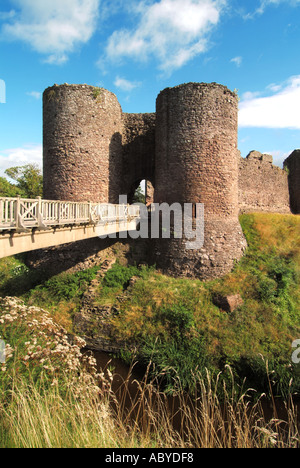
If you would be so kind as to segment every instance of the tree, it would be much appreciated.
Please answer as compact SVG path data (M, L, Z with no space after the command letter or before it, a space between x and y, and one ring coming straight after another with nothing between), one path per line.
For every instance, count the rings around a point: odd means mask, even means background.
M15 186L7 181L8 184L13 187L16 187L17 191L15 196L19 195L25 198L37 198L38 196L42 196L43 190L43 179L42 175L41 170L38 165L34 164L26 164L28 165L14 167L7 169L5 172L6 175L17 182ZM4 196L10 196L9 194Z
M15 185L10 183L6 178L2 177L0 177L0 197L16 197L22 194L19 188Z
M132 203L140 203L145 204L146 200L145 199L145 195L140 185L136 190L134 194Z

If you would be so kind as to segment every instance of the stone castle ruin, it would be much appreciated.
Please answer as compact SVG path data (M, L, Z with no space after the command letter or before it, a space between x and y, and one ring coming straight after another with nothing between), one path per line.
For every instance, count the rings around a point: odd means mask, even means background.
M195 250L186 250L184 239L153 239L153 253L156 265L166 272L175 275L195 276L202 279L207 279L221 276L230 271L243 254L246 244L238 218L240 213L256 211L300 214L300 150L294 151L287 159L283 170L273 165L271 156L252 151L244 160L238 150L238 97L226 87L215 83L189 83L164 90L157 96L156 113L134 114L123 113L116 96L107 90L86 85L56 85L45 90L43 100L44 136L44 197L51 200L87 201L107 203L119 203L119 195L127 195L130 202L136 189L142 180L147 180L148 198L156 203L203 203L205 210L205 236L203 248Z

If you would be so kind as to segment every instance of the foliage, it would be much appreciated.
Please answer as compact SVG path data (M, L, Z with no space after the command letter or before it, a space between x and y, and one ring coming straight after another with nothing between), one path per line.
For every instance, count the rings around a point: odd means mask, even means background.
M139 382L135 381L136 394L133 394L131 385L132 377L130 371L120 387L120 376L107 370L95 375L86 372L81 368L76 378L73 374L54 380L49 388L43 378L37 383L23 376L14 379L14 385L6 402L0 405L0 448L146 448L155 449L230 448L299 448L300 441L297 411L291 399L285 401L285 415L279 419L277 410L274 400L266 415L263 395L259 397L257 402L249 404L250 392L237 392L234 387L234 377L229 367L224 371L229 374L228 385L224 384L223 375L213 378L208 372L205 379L196 371L194 375L194 391L189 395L184 392L178 378L176 397L168 397L160 389L158 379L148 381L147 375ZM115 378L121 391L119 398L113 390ZM221 400L218 396L220 391L225 395ZM113 402L114 411L109 403ZM130 405L123 405L128 400ZM63 390L66 385L69 391Z
M93 90L93 97L96 101L103 92L103 89L98 87L94 87Z
M99 269L98 264L90 269L73 273L61 273L43 281L34 288L28 291L23 297L29 305L36 305L45 308L50 311L56 322L61 323L70 333L73 330L72 321L73 316L80 306L81 300L84 294L87 290L91 282L96 276Z
M157 315L156 320L160 321L163 326L166 330L169 335L176 340L182 339L191 329L194 323L193 311L186 309L185 305L178 304L174 304L172 307L168 306L160 307L156 313Z
M35 164L26 164L28 165L13 167L8 169L4 172L8 177L17 182L16 189L15 187L16 193L13 192L13 185L8 182L8 185L4 183L2 192L8 191L1 196L14 196L19 195L24 198L37 198L38 196L42 196L43 190L43 179L41 171L39 167Z
M20 296L35 287L36 285L41 283L45 278L46 274L43 272L35 270L30 270L24 263L22 254L14 257L8 257L0 260L0 296Z
M96 276L100 266L95 266L87 270L71 273L62 273L49 278L47 272L28 268L23 262L22 256L0 259L0 296L16 296L25 300L27 304L42 307L48 309L59 324L60 323L70 331L72 330L72 316L79 306L82 297L91 282Z
M115 263L111 269L107 271L104 277L98 293L97 301L101 303L107 301L113 303L118 295L128 288L129 284L132 277L144 278L148 278L153 270L153 268L145 266L141 266L139 267L132 265L125 266L118 263Z
M180 340L173 338L165 341L162 336L155 338L151 336L147 339L145 338L140 344L140 351L139 362L147 366L151 361L150 376L160 376L161 384L166 392L172 393L178 390L177 386L180 382L181 389L193 389L193 378L198 372L205 379L206 369L213 370L205 348L205 342L202 336L190 336Z
M21 190L15 185L10 183L6 178L2 177L0 177L0 197L5 197L14 198L21 195Z
M236 375L236 381L242 385L244 378L250 375L248 384L268 392L269 388L267 377L262 378L265 366L261 356L268 361L276 381L274 388L275 393L282 394L287 391L290 379L293 379L293 392L300 389L299 369L295 366L291 366L291 342L300 337L300 218L292 215L276 215L254 214L241 216L242 227L248 243L248 248L246 254L231 273L222 278L204 283L198 280L169 278L157 272L152 272L145 282L142 278L134 284L127 300L122 303L120 314L113 321L116 335L130 342L141 344L141 352L146 361L151 355L151 350L158 349L153 355L153 360L158 369L168 365L180 372L180 367L189 366L191 379L197 360L216 372L221 370L227 365L231 365ZM239 308L229 314L215 306L212 299L215 294L231 295L240 294L244 302ZM194 362L193 355L198 357Z
M146 202L145 194L142 189L140 185L136 190L133 197L132 203L138 203L145 204Z
M299 366L291 366L292 342L300 337L300 218L296 216L255 214L241 216L241 222L248 245L247 252L231 273L222 278L206 282L195 279L168 277L149 267L124 266L117 263L108 271L100 282L95 302L115 306L118 311L111 320L115 337L140 348L139 359L145 363L151 358L157 370L171 367L165 383L169 389L177 373L188 387L188 374L191 379L195 368L203 371L206 366L215 374L228 365L232 366L236 382L242 383L244 378L249 377L249 384L266 392L267 376L263 378L264 366L261 356L268 362L276 381L273 388L276 394L284 394L292 377L294 392L300 389ZM0 291L2 295L20 295L31 305L37 305L47 309L66 327L70 327L70 318L80 305L82 296L97 273L97 268L70 275L65 273L49 278L39 276L23 264L22 257L0 261ZM214 305L213 298L216 294L240 294L244 302L239 308L228 313ZM129 361L133 356L126 355Z
M109 288L116 289L122 288L122 289L126 288L128 284L130 279L134 276L139 274L139 269L134 266L123 266L116 263L111 269L106 272L103 282L104 286Z
M62 273L51 278L41 285L36 288L37 296L40 292L45 291L50 299L59 301L63 299L68 300L76 298L76 297L80 299L83 295L87 288L90 283L95 277L100 266L96 266L87 270L81 271L71 274L66 273Z
M65 373L73 376L73 372L79 371L81 355L79 346L84 346L84 341L76 338L74 347L68 343L67 332L54 322L49 313L39 308L26 306L24 302L16 298L0 299L0 336L6 345L5 360L1 365L0 380L0 395L2 402L5 401L13 384L12 375L14 370L16 379L22 376L37 383L41 378L50 385Z

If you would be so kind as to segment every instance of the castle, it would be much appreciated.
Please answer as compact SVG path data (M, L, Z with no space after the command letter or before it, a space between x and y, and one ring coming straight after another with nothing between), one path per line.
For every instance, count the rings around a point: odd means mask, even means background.
M300 150L295 150L285 161L283 170L273 165L271 156L252 151L244 160L238 150L238 97L225 86L214 83L188 83L164 90L157 96L156 113L136 114L123 113L116 96L107 90L86 85L56 85L45 90L43 98L44 142L44 197L53 200L86 201L109 203L118 203L119 195L127 195L130 202L136 189L142 180L146 180L154 192L153 201L157 203L203 203L205 211L205 236L203 248L196 250L185 250L185 239L153 239L153 252L156 264L166 272L174 275L195 276L202 279L218 278L230 271L243 254L246 244L239 221L239 213L257 211L300 214Z

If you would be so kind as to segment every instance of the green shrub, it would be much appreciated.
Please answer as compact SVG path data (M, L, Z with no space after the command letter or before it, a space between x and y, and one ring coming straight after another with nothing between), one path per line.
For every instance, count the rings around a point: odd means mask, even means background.
M72 346L68 341L67 333L61 326L54 322L49 313L39 308L26 305L22 300L15 298L0 299L0 335L9 352L5 356L5 362L0 365L0 399L3 403L9 395L9 391L17 378L23 377L33 382L38 382L41 378L50 385L66 372L70 374L79 371L81 355L79 346L84 344L83 340L75 338L76 346Z
M212 369L211 361L206 351L205 341L202 336L194 337L190 336L188 340L180 340L173 338L166 342L162 337L154 338L150 336L148 339L144 339L141 345L140 352L139 361L147 366L151 361L150 376L160 376L162 386L166 392L172 393L177 390L182 389L187 389L192 390L193 384L195 380L195 376L201 374L205 379L206 370Z
M34 270L30 270L24 263L21 256L17 256L15 257L9 257L0 260L0 296L20 296L26 293L45 280L46 276L45 272Z
M45 298L48 297L49 301L58 303L63 300L70 300L75 298L80 299L93 279L95 278L100 266L96 266L90 269L73 273L64 273L54 276L35 288L28 297L37 296L40 294L44 294Z
M128 267L117 264L115 264L105 275L103 282L103 285L109 288L116 289L120 288L124 289L127 287L130 280L133 276L139 276L139 269L134 266L128 266Z
M243 386L247 388L254 388L257 393L265 393L270 396L271 394L276 397L282 397L286 398L292 394L298 393L300 389L300 379L299 366L289 363L282 357L273 355L273 357L266 361L262 356L243 356L238 360L231 364L235 373L236 379L240 386Z
M137 277L145 279L149 278L153 269L152 267L144 266L144 265L139 267L135 266L125 266L115 263L111 269L107 271L103 279L102 284L101 291L99 296L99 300L109 296L113 299L116 294L118 294L127 288L132 277Z
M183 338L191 329L194 324L194 320L193 311L189 310L184 306L180 304L175 304L172 306L164 306L158 309L155 314L155 320L160 322L166 329L172 338L177 339Z

